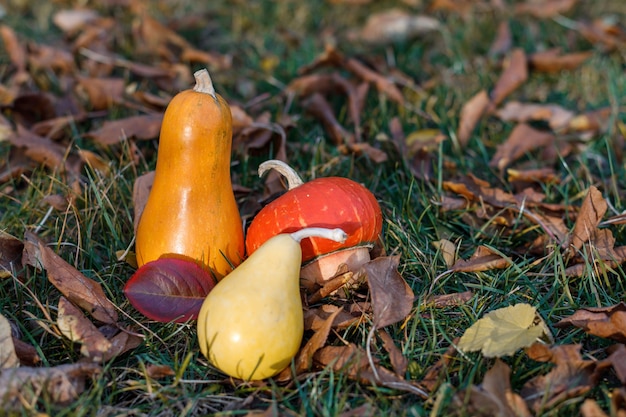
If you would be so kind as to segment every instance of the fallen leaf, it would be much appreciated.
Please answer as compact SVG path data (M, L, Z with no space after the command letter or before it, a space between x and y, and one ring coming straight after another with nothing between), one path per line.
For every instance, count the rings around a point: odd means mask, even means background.
M576 252L582 248L583 244L589 241L594 235L599 224L608 208L608 205L601 192L594 186L590 186L581 207L573 229L564 247L568 252L570 256L574 256Z
M525 403L520 396L512 391L510 380L511 370L507 364L498 359L490 369L486 372L481 385L472 385L468 388L468 392L460 392L455 396L453 401L454 407L462 410L470 415L477 417L531 417L532 415Z
M595 400L588 398L584 400L584 401L580 408L581 417L609 417L602 409Z
M589 307L580 309L570 316L562 319L553 326L558 328L564 328L572 326L579 328L592 335L617 341L621 343L626 343L626 303L622 302L615 305L607 307Z
M476 248L476 249L472 256L467 260L460 259L455 262L450 269L452 272L480 272L489 270L506 268L511 265L511 261L488 247L481 245Z
M579 52L566 54L562 54L560 49L556 48L534 53L528 57L529 65L532 71L551 73L557 73L566 70L573 70L579 67L594 54L592 51Z
M521 49L514 49L507 60L505 68L490 93L491 103L491 107L495 109L499 104L515 90L523 84L525 83L528 78L528 65L525 52Z
M490 105L490 99L486 90L481 90L462 106L460 115L459 126L457 133L457 138L461 147L465 147L469 141L476 126L487 110Z
M57 325L62 334L70 340L81 344L81 354L94 362L101 362L106 352L110 350L111 344L101 332L84 316L82 312L64 297L59 298L58 310Z
M516 4L514 9L517 14L529 14L536 18L545 19L553 17L557 15L567 13L577 2L577 0L526 0L526 1Z
M310 330L317 331L324 326L329 316L335 316L333 323L333 328L338 329L344 329L358 322L360 319L361 314L356 316L347 311L342 307L329 304L325 304L319 307L305 310L304 315L304 326L305 330Z
M555 104L547 104L525 103L514 101L510 101L496 111L495 113L501 120L509 122L516 122L521 123L533 121L543 121L547 122L551 129L555 131L561 130L567 127L569 123L574 117L575 113L560 106Z
M82 308L98 321L105 323L116 323L118 319L117 309L104 293L101 284L86 277L60 257L32 232L26 231L24 243L25 247L23 262L37 268L43 268L47 273L48 279L68 300Z
M12 335L11 325L8 319L4 315L0 314L0 369L12 368L20 366L20 362L15 350Z
M310 370L313 364L313 357L316 351L320 349L325 345L336 318L343 309L338 309L333 313L332 313L327 317L322 326L317 329L313 335L299 351L295 359L295 374L298 375L306 371ZM289 374L291 374L291 369L288 369Z
M551 409L560 403L568 399L581 397L595 387L603 369L598 366L599 361L583 359L580 353L581 345L558 345L553 347L538 343L527 351L529 358L542 362L550 362L556 365L551 371L544 375L537 376L526 382L522 388L520 394L532 410L538 415L542 415L542 411Z
M489 49L488 56L495 57L504 55L509 52L513 44L513 41L510 27L509 22L505 20L499 23L495 38L492 43Z
M387 257L379 257L364 264L362 268L366 274L372 300L373 317L373 321L375 328L379 329L405 319L411 311L413 307L414 293L401 275L396 271L400 260L400 256L389 256Z
M134 218L133 217L135 233L136 232L140 218L147 202L152 185L153 184L155 171L150 171L137 177L134 182L133 187L133 196Z
M521 170L508 168L507 171L507 181L511 183L521 182L526 183L553 184L560 184L560 178L553 168L544 168Z
M24 245L19 239L3 231L0 231L0 278L7 278L12 276L13 272L19 269Z
M110 349L103 355L103 361L106 362L127 352L141 345L144 339L138 335L122 329L118 333L108 339L111 345Z
M17 338L13 337L13 343L15 351L21 365L26 366L35 366L41 363L41 359L37 350L35 347Z
M551 334L545 323L534 307L528 304L521 303L514 305L490 311L465 331L458 344L458 349L465 352L480 351L486 357L499 357L511 355L523 348L528 347L540 339L551 339Z
M121 78L91 78L79 77L78 79L80 88L84 91L93 110L103 110L111 108L114 105L122 102L125 91L125 81Z
M591 43L601 47L606 51L609 52L621 47L626 43L626 33L619 23L610 17L606 18L597 18L590 22L578 22L577 27L582 36L588 40Z
M564 132L569 133L574 133L583 134L583 139L592 137L607 130L613 110L609 107L605 107L597 110L595 110L578 115L572 118L564 129Z
M534 150L546 147L553 144L555 140L555 136L550 132L538 130L525 123L517 125L505 141L505 142L498 146L496 152L489 163L489 166L504 170L509 164Z
M163 378L176 375L175 371L168 365L164 365L148 364L146 367L146 373L150 378L155 379L163 379Z
M354 135L346 130L336 118L329 102L320 93L314 93L303 102L302 104L306 111L315 117L319 121L321 122L330 138L335 145L341 145L345 143L351 144L355 141Z
M376 148L368 143L360 142L362 143L353 143L345 144L338 146L338 150L342 153L348 155L352 154L359 155L365 155L372 161L379 164L384 162L388 160L388 156L386 152L380 149Z
M163 114L159 113L145 115L135 116L104 122L101 127L85 134L85 136L91 138L100 144L107 146L122 142L129 139L148 140L158 138L163 118Z
M96 20L99 16L98 12L92 9L86 8L76 8L74 9L67 9L61 10L53 14L52 19L53 23L60 29L68 35L72 35L85 26Z
M51 403L65 405L78 398L85 390L87 380L101 372L101 368L98 364L84 362L41 368L24 367L5 369L0 374L0 407L4 410L23 410L24 404L33 404L42 397L46 397Z
M386 44L398 42L405 42L425 34L436 31L440 28L440 24L438 20L430 16L412 14L397 8L392 8L378 13L370 14L364 26L357 32L350 34L353 40L359 40L374 44Z
M408 365L408 360L403 354L401 349L397 347L394 340L385 329L381 329L377 331L377 333L383 343L383 347L389 355L389 359L393 369L394 373L398 375L405 375Z
M610 354L605 361L610 363L616 375L623 386L626 386L626 345L620 344L611 349Z
M193 261L171 257L163 257L140 266L131 277L124 286L123 292L135 309L150 319L161 322L185 322L191 319L197 319L202 303L215 284L213 277L209 272Z

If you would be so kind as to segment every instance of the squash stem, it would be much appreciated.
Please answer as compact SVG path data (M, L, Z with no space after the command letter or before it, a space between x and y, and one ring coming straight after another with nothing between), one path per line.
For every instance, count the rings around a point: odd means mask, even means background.
M210 75L207 69L200 69L194 73L194 77L196 82L195 86L193 88L194 91L211 95L215 99L217 99L215 89L212 82Z
M259 176L263 176L265 172L266 172L272 169L276 170L279 173L287 180L288 189L291 190L303 184L304 182L294 169L290 166L284 162L279 160L269 160L264 162L259 165L258 172Z
M310 228L305 228L292 233L290 235L293 239L299 243L303 239L313 237L317 237L329 239L338 242L342 243L346 240L348 236L343 230L338 228L332 229L317 227L308 227Z

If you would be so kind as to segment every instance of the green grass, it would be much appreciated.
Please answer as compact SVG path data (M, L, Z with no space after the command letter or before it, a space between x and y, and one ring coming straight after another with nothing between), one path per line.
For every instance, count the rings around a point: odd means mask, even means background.
M582 306L608 306L624 300L625 281L622 266L598 277L591 270L579 279L564 276L565 262L558 250L541 260L518 249L542 233L521 220L509 231L489 223L467 221L477 214L469 210L445 212L437 205L445 181L470 172L509 192L511 186L487 163L514 126L488 116L478 125L467 148L461 149L448 139L434 153L432 182L416 179L389 144L376 142L377 134L389 134L389 120L398 116L406 133L434 127L449 135L457 131L461 106L481 88L491 89L501 71L498 61L485 57L498 23L494 14L478 11L466 19L452 13L436 12L443 25L440 33L385 48L340 42L339 49L348 56L382 59L391 55L398 66L419 84L434 80L434 86L424 91L407 92L408 108L401 109L372 90L361 118L369 141L389 151L390 160L378 165L363 156L344 156L325 138L322 127L294 102L290 114L299 116L288 134L288 159L306 178L335 175L347 176L365 184L379 198L385 218L385 249L401 255L400 271L418 298L409 320L388 329L409 362L406 378L417 381L461 333L489 310L519 302L534 304L550 326ZM72 195L71 182L67 175L42 168L0 186L0 229L21 238L26 230L36 230L63 258L86 275L102 283L108 296L125 314L123 322L142 327L146 340L140 347L104 365L104 371L77 400L66 406L54 405L42 396L34 409L54 416L173 415L242 415L274 405L277 415L336 416L361 406L375 410L373 415L442 416L467 414L453 405L453 397L480 382L493 362L476 354L456 357L444 372L442 383L427 401L404 392L362 384L331 368L303 376L285 386L271 380L262 386L229 384L198 352L194 324L161 324L148 321L132 308L121 291L134 268L116 259L115 252L133 248L132 185L137 176L154 167L155 142L137 144L148 157L135 166L128 146L100 149L81 136L89 125L73 126L73 146L93 150L112 162L108 173L87 168L79 179L83 183L74 205L64 210L50 210L42 200L48 195ZM225 98L243 104L252 97L242 85L249 82L255 94L267 93L270 98L262 107L276 120L284 109L280 89L296 77L300 67L311 62L325 48L321 32L348 30L394 2L377 2L359 7L317 2L216 2L200 6L188 0L151 1L156 19L180 19L193 13L207 17L210 25L182 30L184 36L199 47L234 55L233 70L212 74ZM622 110L626 93L623 50L610 53L596 52L579 70L552 75L535 74L508 99L554 103L579 112L611 105ZM11 278L0 281L0 311L20 328L23 340L35 346L46 367L80 360L76 345L45 330L55 316L59 294L47 281L44 273L28 268L18 272L24 285ZM615 152L616 131L610 128L574 155L563 158L553 165L564 181L556 185L542 185L547 202L580 205L585 189L596 184L617 212L624 209L625 165ZM509 16L515 45L530 53L555 45L569 52L592 47L556 21ZM65 2L54 2L43 11L17 0L11 1L1 22L15 29L20 36L45 44L61 44L62 36L49 20L50 10L60 10ZM458 243L460 256L467 259L478 245L488 245L514 261L508 269L474 273L442 274L447 266L432 242L444 238ZM531 361L521 352L505 360L512 368L512 388L517 392L530 378L546 373L551 367ZM557 344L581 343L586 356L601 355L608 342L574 329L554 330ZM261 191L263 181L256 177L256 166L271 154L252 157L236 155L232 174L246 187ZM475 296L465 305L441 309L424 306L427 295L459 292L472 290ZM620 0L581 3L572 18L619 13ZM366 321L339 333L340 337L364 347L372 323ZM614 381L607 377L589 394L607 410ZM576 415L584 397L576 397L541 415L553 416ZM177 375L156 381L145 372L148 364L168 364ZM119 39L117 54L133 59L132 42ZM383 366L389 366L389 357L377 342L371 349ZM0 53L0 77L4 82L10 72L8 58ZM547 164L534 153L522 159L528 166L543 167ZM619 246L626 243L625 227L611 226ZM344 103L333 100L340 122L348 124ZM130 16L118 10L113 13L122 25L132 25ZM264 59L278 57L277 65L270 73L263 68ZM126 115L130 110L119 108L106 117L112 119ZM0 155L8 155L9 144L0 142ZM24 409L15 415L31 415L35 411ZM623 112L614 116L626 123Z

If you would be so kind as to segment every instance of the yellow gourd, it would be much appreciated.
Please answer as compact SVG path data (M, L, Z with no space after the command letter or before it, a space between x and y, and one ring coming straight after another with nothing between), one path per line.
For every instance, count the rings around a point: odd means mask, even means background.
M218 279L232 271L231 264L238 265L244 254L244 242L241 217L235 200L231 182L230 169L232 138L232 118L229 106L221 96L216 94L208 71L204 69L195 73L196 84L193 89L178 93L168 105L162 123L154 181L144 210L139 221L136 236L136 253L139 266L162 257L175 257L199 261L211 269Z
M309 237L323 237L342 242L348 236L340 229L307 228L291 234L279 234L269 239L232 272L216 285L203 302L198 318L198 339L201 351L213 365L228 375L245 380L258 380L273 376L286 368L299 350L303 334L303 315L299 284L299 277L302 255L300 240Z

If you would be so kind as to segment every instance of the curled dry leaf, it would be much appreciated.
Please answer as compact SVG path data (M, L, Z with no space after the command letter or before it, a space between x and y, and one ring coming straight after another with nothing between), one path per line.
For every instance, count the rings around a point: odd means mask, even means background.
M84 8L77 8L75 9L69 9L61 10L53 14L52 19L53 23L66 34L71 35L88 24L99 18L98 12L92 9Z
M525 103L514 101L510 101L496 111L496 115L503 121L516 122L520 123L532 121L543 121L547 122L551 129L555 131L560 130L569 125L570 120L575 117L575 113L560 106L555 104L547 104Z
M81 344L81 354L94 362L99 362L103 360L104 356L111 348L111 344L103 334L96 328L94 324L85 317L83 313L64 297L60 297L58 309L57 325L62 334L70 340Z
M561 181L556 172L553 168L544 168L521 170L508 168L507 171L507 178L508 182L513 183L519 182L526 183L553 184L557 184Z
M492 108L496 107L515 90L524 83L525 83L528 77L528 66L526 54L522 49L514 49L511 54L505 65L505 68L490 93Z
M472 256L467 260L460 259L455 262L450 269L452 272L479 272L496 269L504 269L511 265L511 261L492 249L486 246L480 245L476 249Z
M481 90L476 94L467 102L463 106L461 110L459 125L457 133L457 138L461 147L465 147L467 144L476 126L490 105L490 99L486 90Z
M452 242L446 239L440 239L442 240L434 241L431 243L435 248L439 252L443 258L446 265L449 269L456 261L456 255L457 249L456 245Z
M101 284L85 276L64 260L51 249L34 233L27 231L24 239L25 249L22 263L38 268L43 268L46 272L49 280L68 300L82 308L94 318L100 322L114 324L118 319L117 309L104 293Z
M128 139L148 140L157 138L159 134L163 117L163 113L157 113L138 116L133 116L112 121L107 121L99 128L86 133L86 136L105 146L116 144Z
M114 105L122 102L125 91L125 81L121 78L87 78L81 77L78 79L80 87L87 97L92 109L97 110L103 110L111 108Z
M18 269L20 265L22 253L24 246L20 240L13 236L3 231L0 231L0 279L10 277L14 270Z
M493 156L489 164L492 167L496 167L502 171L512 162L518 159L531 151L549 146L553 144L555 140L555 136L550 132L538 130L525 123L516 126L504 143L498 146L496 152Z
M403 10L397 8L394 8L377 13L371 14L368 18L364 26L357 32L352 33L351 38L374 44L387 44L397 42L404 42L425 34L436 31L440 28L440 24L438 20L429 16L411 14Z
M576 69L580 66L593 55L593 51L578 52L576 53L562 54L560 49L556 48L532 54L528 57L529 65L532 71L551 73L557 73L564 70L572 70Z
M0 369L13 368L19 366L20 362L14 346L12 335L11 325L9 321L4 315L0 314Z
M40 368L24 367L7 369L0 373L0 407L4 410L23 410L23 403L34 404L40 397L45 397L52 403L62 405L67 404L78 398L85 389L87 380L101 372L101 367L94 363L78 362L79 363Z
M580 353L581 345L559 345L551 347L543 344L537 343L526 352L531 359L542 362L550 362L556 365L551 371L544 375L537 376L525 383L521 390L520 394L532 410L538 415L542 415L542 410L548 410L568 399L581 397L595 387L603 369L600 365L599 361L583 359Z
M515 13L522 14L529 14L537 18L544 19L550 18L567 12L576 4L578 0L526 0L515 5Z
M136 232L139 220L145 207L154 179L155 171L150 171L136 178L133 185L133 197L134 219L133 218L134 226L134 231Z
M486 373L481 384L477 386L472 384L469 388L469 392L459 392L454 398L454 406L460 408L470 415L478 417L490 417L494 416L507 417L531 417L532 415L523 399L517 394L512 391L510 380L511 372L510 367L498 359L494 364Z
M571 257L582 247L584 243L589 241L596 232L598 226L608 208L608 204L600 192L595 186L591 186L588 191L579 211L577 219L564 248L568 251Z
M383 329L379 329L377 333L383 343L383 347L389 355L390 362L392 366L394 373L398 375L405 375L408 365L408 360L403 354L401 349L396 346L394 340L388 332Z
M373 320L374 326L378 329L405 319L410 313L413 307L414 293L404 279L397 271L400 258L399 256L387 256L383 257L379 257L363 265L363 269L367 276L367 280L372 298Z
M512 36L510 27L509 22L506 20L499 23L495 38L490 46L488 54L493 57L503 55L507 53L511 48L513 44Z
M336 118L333 110L329 102L320 93L314 93L303 102L303 106L307 111L321 122L325 130L334 144L339 145L346 143L350 144L355 141L354 135L346 130Z
M572 326L579 328L592 335L617 341L621 343L626 343L626 303L622 302L612 306L595 308L591 307L579 309L571 316L564 318L554 325L556 328L564 328Z

